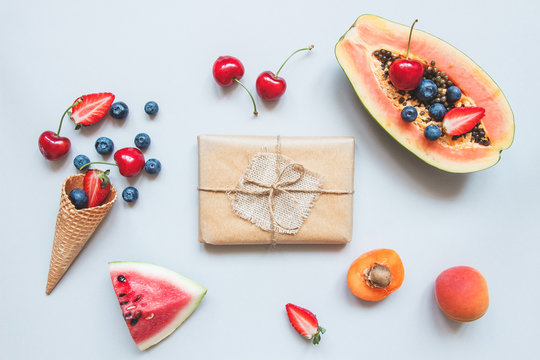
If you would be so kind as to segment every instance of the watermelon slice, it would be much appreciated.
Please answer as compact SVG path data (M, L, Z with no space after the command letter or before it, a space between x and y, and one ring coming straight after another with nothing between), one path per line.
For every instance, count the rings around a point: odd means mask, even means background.
M207 289L191 280L163 267L143 262L109 262L109 268L113 287L120 304L124 318L133 339L140 350L144 350L158 343L169 335L188 318L198 306L206 293Z

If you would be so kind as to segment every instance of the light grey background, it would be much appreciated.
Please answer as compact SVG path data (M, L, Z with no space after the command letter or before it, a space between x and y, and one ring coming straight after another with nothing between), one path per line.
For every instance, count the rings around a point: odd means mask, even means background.
M0 267L0 359L124 359L129 358L324 359L410 358L421 359L488 359L532 358L536 353L540 317L538 208L540 175L538 163L538 62L539 5L531 1L492 1L488 4L468 1L324 1L240 1L201 2L145 1L5 1L0 2L0 105L2 161ZM446 40L473 58L500 84L513 108L516 122L516 141L494 168L467 175L449 174L428 166L394 141L365 111L335 59L332 49L339 38L362 13L374 13L405 24L419 17L418 27ZM280 135L351 135L356 138L354 239L346 246L211 247L197 243L197 167L196 136L202 133ZM75 171L71 159L81 152L96 160L101 158L92 147L97 136L109 136L118 148L132 145L134 135L143 130L152 136L152 144L144 155L161 159L164 171L154 179L144 175L126 180L113 168L111 179L120 191L130 183L140 189L140 200L132 207L120 199L51 296L44 293L61 182ZM173 335L155 347L141 354L132 342L110 284L106 262L113 260L136 260L152 262L177 271L205 285L210 290L199 308ZM76 133L68 120L61 131L73 141L68 157L55 163L44 160L37 148L38 135L45 130L55 130L63 110L79 95L99 91L111 91L131 107L127 121L119 122L109 118ZM433 281L443 269L461 264L477 267L488 280L491 304L485 317L468 325L447 320L438 309L433 296ZM402 256L407 276L401 289L382 302L373 304L357 300L348 290L345 276L351 262L363 252L380 247L394 248ZM260 71L276 70L292 50L315 43L312 53L298 54L281 72L288 82L287 94L276 104L259 103L260 117L252 118L250 100L240 87L224 91L215 84L210 69L217 56L228 54L241 58L247 70L243 80L251 90ZM283 306L289 301L313 310L327 331L318 347L311 346L290 328ZM142 108L147 100L157 100L161 110L155 119L148 119Z

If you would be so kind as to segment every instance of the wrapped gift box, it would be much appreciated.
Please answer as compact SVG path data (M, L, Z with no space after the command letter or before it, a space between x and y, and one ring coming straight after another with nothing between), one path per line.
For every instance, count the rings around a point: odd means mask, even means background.
M218 245L263 244L342 244L351 241L352 227L354 160L354 137L292 137L270 136L232 136L200 135L198 139L199 161L199 242Z

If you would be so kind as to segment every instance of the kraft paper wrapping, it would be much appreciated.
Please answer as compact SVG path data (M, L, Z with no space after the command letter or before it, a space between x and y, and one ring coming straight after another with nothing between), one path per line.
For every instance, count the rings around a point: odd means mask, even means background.
M273 243L286 244L343 244L351 241L352 231L352 220L354 176L354 137L282 137L272 136L234 136L202 135L198 137L199 159L199 189L235 189L246 171L252 158L259 153L264 152L275 153L279 141L281 154L302 165L310 172L318 175L322 181L321 189L330 189L351 192L347 194L320 194L313 204L311 211L296 234L272 233L264 230L234 213L232 203L233 193L205 191L199 191L199 242L218 245L269 244Z

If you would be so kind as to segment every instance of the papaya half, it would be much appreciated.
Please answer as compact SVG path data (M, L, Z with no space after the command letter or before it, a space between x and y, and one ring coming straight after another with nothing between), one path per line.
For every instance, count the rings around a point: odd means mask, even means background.
M430 116L428 110L429 105L415 100L414 91L405 92L394 87L388 76L389 63L397 58L405 58L408 42L410 27L396 23L374 15L361 15L336 44L335 53L338 61L352 85L357 95L370 113L387 132L406 148L426 162L444 171L459 173L473 172L491 167L499 161L501 152L512 144L514 133L514 118L509 104L501 90L488 74L468 57L456 48L434 36L422 31L414 30L409 52L409 59L419 60L423 65L425 70L424 76L440 76L437 80L459 87L462 95L458 102L445 106L454 107L480 107L485 109L485 115L473 130L458 136L451 136L443 132L441 137L434 141L427 140L424 134L425 127L435 122ZM401 117L401 111L406 106L415 106L418 110L418 119L413 122L406 122Z

